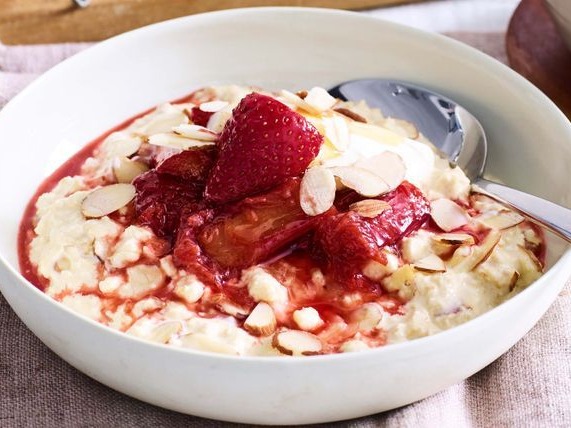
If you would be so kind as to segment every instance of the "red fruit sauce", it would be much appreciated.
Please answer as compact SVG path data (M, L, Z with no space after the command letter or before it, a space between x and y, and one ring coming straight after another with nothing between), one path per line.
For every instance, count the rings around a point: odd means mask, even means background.
M138 195L125 215L111 214L113 219L125 225L132 224L147 226L157 235L149 244L158 257L171 253L175 265L196 275L212 292L209 302L196 304L191 308L204 317L216 316L218 303L228 301L248 312L255 304L247 289L239 280L242 269L260 264L289 290L289 303L279 321L286 327L296 328L291 317L294 310L308 306L314 307L325 322L319 332L333 325L347 325L340 330L333 332L329 345L341 342L355 334L355 324L349 321L351 312L365 303L375 301L391 314L400 313L404 302L362 274L364 263L370 260L386 261L379 249L386 246L397 250L400 239L421 228L438 230L429 217L429 203L415 186L405 181L396 190L377 198L387 202L392 208L372 219L361 217L347 210L350 204L364 198L352 191L340 192L333 207L325 213L314 217L307 216L299 206L300 178L293 176L267 191L221 205L206 201L203 196L207 177L217 159L217 149L210 148L200 151L188 151L176 154L150 151L146 159L152 169L133 180ZM19 228L18 245L21 274L43 291L48 284L47 279L40 276L28 256L30 243L33 238L33 221L39 196L52 190L62 177L78 175L82 165L108 135L124 128L153 108L126 121L94 140L67 161L42 183L27 206ZM165 284L156 291L143 297L155 296L160 299L184 302L173 293L174 284ZM186 114L204 126L210 115L195 108ZM375 329L366 334L371 344L383 345L386 339L382 333ZM115 310L125 299L111 299L105 294L105 309ZM485 237L486 231L465 230L479 242ZM546 247L542 244L532 252L543 262ZM193 93L172 103L195 102ZM127 302L127 314L137 301ZM126 276L126 267L113 273Z

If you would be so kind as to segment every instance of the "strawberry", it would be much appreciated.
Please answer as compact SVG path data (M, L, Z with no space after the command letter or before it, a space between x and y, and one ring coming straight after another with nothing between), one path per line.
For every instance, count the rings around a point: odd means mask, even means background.
M219 154L206 184L205 195L207 200L217 203L224 203L240 199L272 188L284 182L287 178L298 176L304 172L309 164L316 156L323 141L323 137L319 133L305 118L277 100L268 96L257 93L252 93L243 98L224 127L219 140Z
M217 274L211 262L204 254L198 243L196 237L197 233L204 224L212 219L214 212L210 209L205 209L194 213L188 212L182 213L180 222L173 251L173 260L176 266L197 275L200 280L209 285L218 285Z
M206 127L210 118L213 114L213 112L205 112L201 110L198 106L194 106L191 110L190 114L190 118L193 123L201 126Z
M200 183L187 182L173 176L159 174L153 169L138 176L133 182L136 189L135 207L138 225L150 227L157 236L170 238L175 234L183 209L200 205L199 200L203 187Z
M314 228L319 217L309 217L302 210L299 203L299 194L300 178L289 178L284 184L268 193L245 199L233 205L229 205L201 230L197 237L199 243L204 252L220 266L227 268L244 268L267 260L292 246Z
M387 209L374 218L365 218L352 211L342 213L332 216L325 216L321 218L315 232L316 250L317 257L324 260L327 270L331 271L339 280L350 288L354 285L363 283L361 273L362 269L369 260L376 260L382 263L386 263L385 257L379 250L385 246L394 244L404 237L421 227L429 217L430 206L420 190L408 182L404 182L391 192L378 198L389 203L392 209Z
M160 174L166 174L171 176L178 177L184 180L195 180L205 182L207 175L213 164L216 149L209 147L203 148L194 148L182 151L179 153L169 154L165 157L157 156L156 172Z

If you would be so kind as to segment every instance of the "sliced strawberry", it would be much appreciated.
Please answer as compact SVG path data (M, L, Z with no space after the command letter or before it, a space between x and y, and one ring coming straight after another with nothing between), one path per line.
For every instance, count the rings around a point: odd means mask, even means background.
M190 115L190 119L193 123L201 126L206 127L210 118L213 114L213 112L207 112L203 111L197 106L196 106L191 109Z
M198 236L198 241L206 254L214 260L219 266L244 268L267 260L285 250L314 228L319 217L309 217L302 210L299 203L299 194L300 178L291 178L279 187L265 194L245 199L232 206L229 206L211 222L205 225Z
M393 244L420 227L429 218L430 206L420 190L408 182L404 182L393 191L379 198L389 203L392 208L386 210L376 217L372 218L362 217L356 213L351 211L321 218L315 233L315 239L319 252L318 257L323 258L328 270L333 272L340 280L351 288L351 284L356 284L364 265L370 260L376 260L382 263L386 263L385 258L380 250L385 246ZM345 202L352 200L351 195L345 195Z
M246 96L233 111L233 116L226 124L219 140L220 152L208 180L204 196L212 202L223 203L240 199L272 188L284 182L287 178L298 176L304 172L309 164L316 156L323 141L323 137L319 133L305 118L273 98L255 92Z
M193 207L198 207L203 185L182 180L176 177L158 174L155 170L151 170L137 177L133 182L137 192L135 202L135 206L138 224L150 227L157 236L170 238L175 234L179 223L179 218L183 209Z
M181 219L173 251L173 261L177 267L184 269L194 274L203 282L207 284L216 286L220 284L220 279L212 262L209 258L205 256L196 239L197 233L204 224L212 219L214 212L210 209L206 209L191 213L182 213Z
M198 180L204 183L213 164L216 151L214 147L207 147L203 148L195 148L172 154L168 154L157 157L157 162L156 171L160 174L166 174L180 178L184 180Z

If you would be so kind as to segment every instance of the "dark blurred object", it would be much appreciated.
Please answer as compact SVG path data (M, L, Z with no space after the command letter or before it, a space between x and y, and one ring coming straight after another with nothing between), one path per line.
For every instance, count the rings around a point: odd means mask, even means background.
M529 80L543 91L546 95L552 99L567 116L571 119L571 52L565 44L543 0L522 0L511 19L506 36L506 50L511 67Z
M138 27L176 17L222 9L259 6L292 6L325 7L356 10L424 0L297 0L293 1L275 0L222 0L218 1L188 0L24 0L0 0L0 41L6 44L22 44L97 41Z

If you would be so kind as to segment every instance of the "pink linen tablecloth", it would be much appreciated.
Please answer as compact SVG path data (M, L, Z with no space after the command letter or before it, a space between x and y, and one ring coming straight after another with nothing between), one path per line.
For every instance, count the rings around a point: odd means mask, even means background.
M377 426L398 427L510 427L571 427L571 287L569 282L551 308L532 331L528 334L506 354L472 377L420 402L393 411L326 426L369 427ZM48 349L23 325L0 294L0 427L44 426L71 427L131 427L150 426L189 427L230 425L164 410L125 396L95 381L71 367ZM0 47L0 108L36 76L62 60L89 45L85 44ZM503 33L455 33L449 35L476 47L504 62Z

